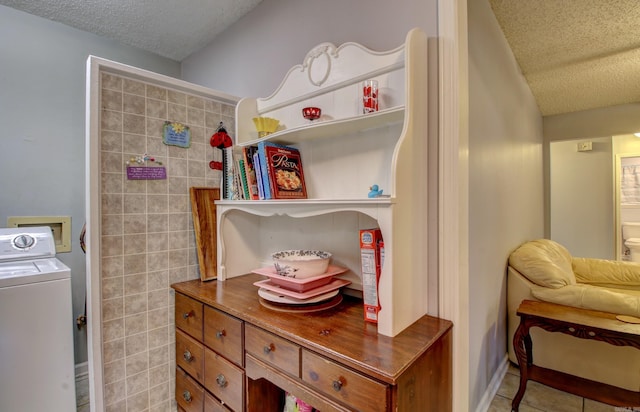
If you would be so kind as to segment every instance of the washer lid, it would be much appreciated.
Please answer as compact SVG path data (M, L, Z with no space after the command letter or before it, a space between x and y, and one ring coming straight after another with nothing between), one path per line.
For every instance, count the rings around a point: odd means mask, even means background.
M34 283L61 279L70 278L70 269L63 263L55 258L48 258L46 259L39 259L27 261L18 261L0 262L0 287L16 286Z

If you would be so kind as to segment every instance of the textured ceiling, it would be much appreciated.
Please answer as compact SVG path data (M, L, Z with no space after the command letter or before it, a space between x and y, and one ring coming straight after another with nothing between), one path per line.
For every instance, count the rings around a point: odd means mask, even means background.
M636 102L640 102L640 0L488 0L538 103L541 112L544 116ZM93 33L179 61L208 44L221 32L263 0L0 0L1 4Z
M128 45L137 47L174 60L180 61L209 43L221 32L261 2L261 0L71 0L0 0L1 4L102 36L107 37Z
M640 0L488 0L520 67L528 82L543 115L551 115L636 102L640 102Z

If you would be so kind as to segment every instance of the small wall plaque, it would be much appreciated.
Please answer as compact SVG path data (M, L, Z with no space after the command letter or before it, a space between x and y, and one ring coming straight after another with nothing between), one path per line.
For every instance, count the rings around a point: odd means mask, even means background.
M127 166L127 178L130 180L157 180L166 179L166 169L164 166L160 167L136 166Z
M126 162L127 179L132 180L158 180L167 178L166 172L166 168L162 166L162 162L158 161L153 158L144 153L144 155L132 157Z
M170 122L166 121L164 125L163 136L163 140L164 144L176 146L186 148L190 148L191 138L190 131L189 127L183 124L176 122Z

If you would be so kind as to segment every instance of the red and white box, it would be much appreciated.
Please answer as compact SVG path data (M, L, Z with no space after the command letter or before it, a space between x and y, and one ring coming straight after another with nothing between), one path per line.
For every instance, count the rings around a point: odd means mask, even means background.
M361 262L363 293L364 315L364 320L369 322L378 323L378 314L381 308L379 303L378 292L378 285L381 272L384 261L384 244L380 229L370 229L360 230L360 240Z

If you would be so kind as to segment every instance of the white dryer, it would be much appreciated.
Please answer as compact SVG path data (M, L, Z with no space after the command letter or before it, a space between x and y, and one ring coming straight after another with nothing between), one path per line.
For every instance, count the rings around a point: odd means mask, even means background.
M70 269L55 257L55 245L50 227L0 228L0 411L41 412L68 412L76 410L74 365L73 328L74 323L72 311Z

